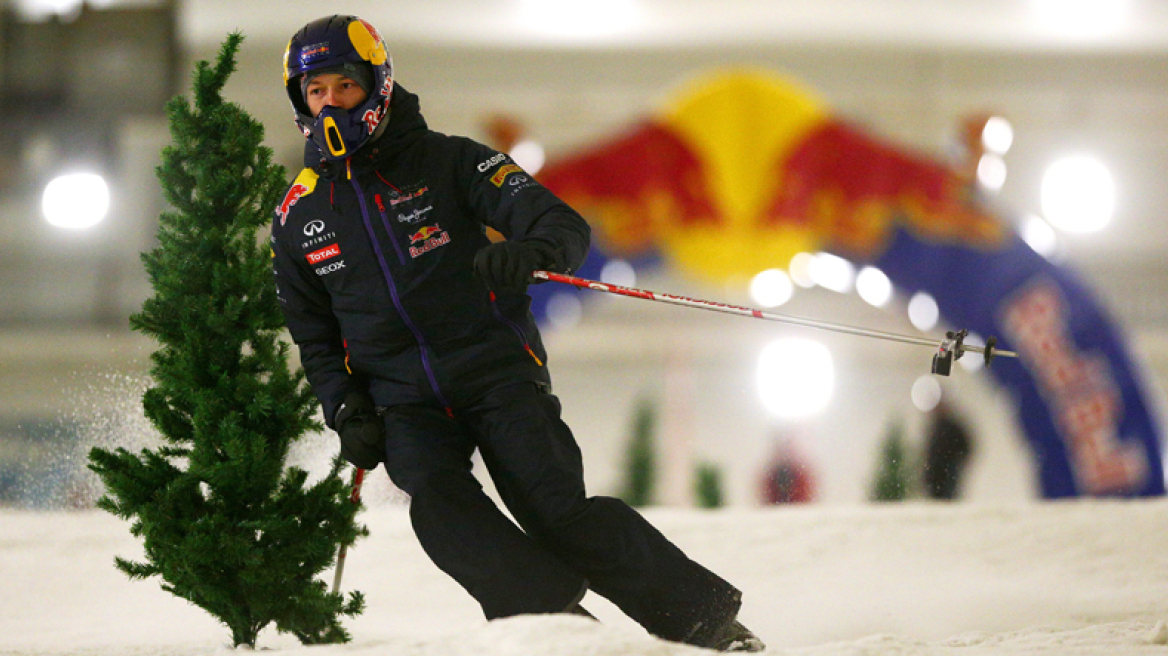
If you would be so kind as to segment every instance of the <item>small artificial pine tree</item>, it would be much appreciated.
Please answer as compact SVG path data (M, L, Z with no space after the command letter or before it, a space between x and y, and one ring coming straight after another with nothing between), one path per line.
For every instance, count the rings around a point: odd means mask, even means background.
M903 431L899 423L892 423L889 428L882 446L877 472L871 496L872 501L900 501L907 498L910 484L906 450L903 438Z
M724 497L722 489L722 477L720 468L710 463L703 463L697 467L695 482L695 490L698 507L708 509L721 508L724 504Z
M284 169L271 163L271 150L262 146L263 128L238 106L223 100L220 92L232 71L242 35L234 32L224 42L215 67L199 61L193 76L194 106L178 96L167 104L173 144L164 149L157 173L172 210L161 214L157 248L141 256L155 293L131 319L131 326L157 340L162 348L152 354L153 387L143 395L143 410L167 443L156 450L92 449L89 464L107 487L98 507L132 522L131 533L144 539L145 563L116 558L116 566L133 579L161 576L161 588L206 610L229 628L235 645L254 647L260 630L274 622L278 631L295 634L305 644L349 641L338 616L355 616L363 610L363 595L353 591L347 601L314 577L332 564L340 545L349 546L368 531L354 522L359 505L350 501L339 456L323 479L307 487L307 472L285 465L290 444L320 425L314 418L316 404L300 370L291 371L287 345L278 338L283 325L271 275L269 249L257 241L257 230L265 225L286 183Z
M656 459L654 449L654 434L656 414L654 404L649 399L641 399L638 403L634 419L633 432L626 455L626 474L625 487L619 497L632 507L643 507L652 503L656 478Z

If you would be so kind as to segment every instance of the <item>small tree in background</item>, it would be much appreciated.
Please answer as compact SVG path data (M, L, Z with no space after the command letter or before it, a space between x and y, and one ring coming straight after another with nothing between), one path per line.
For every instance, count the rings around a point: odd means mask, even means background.
M695 490L698 507L710 509L722 507L725 503L722 482L722 472L716 465L709 463L703 463L697 467L695 479Z
M351 502L338 457L325 478L307 487L307 472L284 466L291 442L320 427L314 419L316 404L300 370L290 370L287 345L278 339L283 324L272 280L268 248L256 240L286 184L284 168L271 164L271 150L262 146L263 127L235 104L223 102L221 91L234 66L242 35L229 35L213 68L205 60L197 64L193 78L194 105L180 96L167 104L173 144L163 150L158 176L172 210L161 214L157 248L142 257L155 293L131 319L131 326L157 340L162 347L151 355L153 386L143 394L144 412L167 443L156 450L92 449L89 464L107 487L98 507L132 522L131 533L144 539L145 562L116 559L116 566L135 580L159 575L163 589L206 610L230 629L234 644L254 647L259 631L271 624L309 644L349 640L338 618L361 613L364 597L355 591L347 599L329 592L317 575L333 563L339 545L350 545L366 531L354 522L359 506Z
M881 448L876 475L870 499L877 501L900 501L907 498L911 483L910 468L907 462L907 454L902 427L898 421L890 425Z
M643 398L638 402L635 413L632 434L626 453L625 478L624 488L618 496L632 507L643 507L652 503L656 481L656 458L654 446L654 436L656 420L656 409L653 402Z

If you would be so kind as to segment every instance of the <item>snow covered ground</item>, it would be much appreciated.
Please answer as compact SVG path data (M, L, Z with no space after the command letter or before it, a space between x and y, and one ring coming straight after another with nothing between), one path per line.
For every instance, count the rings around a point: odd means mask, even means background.
M647 516L693 556L744 589L742 619L768 643L770 653L812 655L1139 655L1168 654L1168 500L1128 502L1091 501L994 505L913 502L893 505L810 506L710 511L649 509ZM54 654L180 656L228 652L229 634L206 613L160 590L156 580L132 583L112 567L113 556L140 557L140 547L122 522L100 511L0 511L0 654L26 656ZM258 647L280 653L320 656L390 654L405 656L604 655L659 656L710 653L650 638L605 601L590 595L584 603L602 622L573 617L531 616L486 623L469 597L431 565L416 544L401 501L374 499L362 517L373 533L351 550L344 583L367 593L368 611L347 623L355 640L344 646L303 647L292 637L265 632Z

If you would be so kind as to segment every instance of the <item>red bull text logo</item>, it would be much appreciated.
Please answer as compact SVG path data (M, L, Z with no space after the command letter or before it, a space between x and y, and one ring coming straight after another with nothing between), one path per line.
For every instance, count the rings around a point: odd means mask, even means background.
M1066 303L1054 283L1038 282L1005 303L1002 322L1006 332L1032 370L1039 388L1051 409L1056 429L1065 440L1078 482L1086 492L1093 494L1116 493L1140 488L1148 471L1148 464L1142 451L1136 444L1125 444L1120 440L1119 427L1123 412L1121 392L1104 356L1080 351L1074 342L1069 330Z
M385 115L385 104L379 104L376 109L372 109L366 110L362 116L362 120L366 125L368 131L371 135L383 119Z
M295 183L290 188L277 210L277 214L280 220L280 226L284 225L288 214L292 206L296 204L300 197L309 191L308 187L299 183Z
M420 197L428 192L428 187L422 187L414 191L406 192L399 197L390 199L390 205L394 206L401 203L410 201Z
M449 234L442 230L437 223L430 226L425 226L409 236L411 245L409 251L411 258L416 258L434 249L450 243L450 238ZM417 246L413 245L421 243Z
M341 251L336 243L308 254L306 256L307 261L311 264L316 264L323 261L340 255Z

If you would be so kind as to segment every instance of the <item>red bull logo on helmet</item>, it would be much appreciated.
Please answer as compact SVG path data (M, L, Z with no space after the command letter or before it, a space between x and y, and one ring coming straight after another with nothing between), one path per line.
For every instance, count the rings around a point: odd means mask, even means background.
M449 234L440 228L438 224L425 226L409 236L411 245L409 251L411 258L416 258L434 249L448 244L451 240Z
M379 33L373 25L359 18L348 25L348 35L355 50L362 58L376 66L380 65L388 61L389 56L383 39Z
M329 52L329 44L325 42L304 46L300 52L300 60L302 64L308 64L327 56Z

